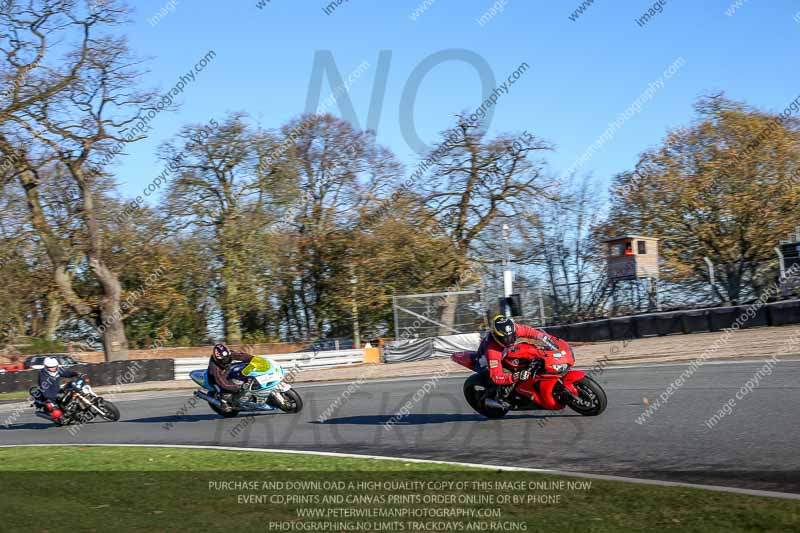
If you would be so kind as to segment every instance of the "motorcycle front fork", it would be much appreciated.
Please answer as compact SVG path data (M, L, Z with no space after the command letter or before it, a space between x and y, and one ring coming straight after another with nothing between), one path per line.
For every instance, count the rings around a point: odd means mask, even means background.
M498 401L505 401L510 395L514 388L514 385L498 385L495 389L494 399Z

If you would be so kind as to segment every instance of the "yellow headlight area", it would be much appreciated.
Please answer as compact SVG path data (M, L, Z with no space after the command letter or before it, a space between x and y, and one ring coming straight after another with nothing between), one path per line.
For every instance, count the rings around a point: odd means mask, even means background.
M271 368L271 363L266 359L261 357L255 356L250 362L242 371L242 375L248 375L253 372L268 372Z

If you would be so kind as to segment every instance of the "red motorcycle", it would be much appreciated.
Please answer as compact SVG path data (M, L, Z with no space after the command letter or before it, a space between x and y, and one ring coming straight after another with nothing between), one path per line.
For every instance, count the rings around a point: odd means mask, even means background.
M511 372L530 371L530 376L509 386L498 386L490 379L485 357L478 358L476 352L457 352L450 357L453 361L476 372L465 381L463 389L466 400L474 410L490 419L502 418L511 410L560 410L567 406L583 416L596 416L602 413L607 405L607 397L601 386L582 371L573 369L574 355L568 342L551 336L556 348L520 343L504 351L502 362L503 367Z

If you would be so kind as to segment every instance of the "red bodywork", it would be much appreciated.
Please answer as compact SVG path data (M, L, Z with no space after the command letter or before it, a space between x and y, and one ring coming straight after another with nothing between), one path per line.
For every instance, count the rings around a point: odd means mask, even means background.
M25 370L23 363L5 363L0 365L0 371L7 372L13 372Z
M574 355L568 343L555 337L550 337L557 344L558 350L549 350L525 343L520 343L505 352L502 362L503 367L513 372L529 369L534 359L541 359L544 363L543 368L534 376L524 381L520 381L514 384L514 392L521 396L531 399L544 409L555 410L563 409L565 405L556 399L553 394L556 386L560 381L570 393L576 396L580 394L573 384L586 376L583 371L571 369L574 364ZM476 352L457 352L450 357L453 361L476 372L482 371ZM559 372L553 366L563 364L569 365L568 370Z

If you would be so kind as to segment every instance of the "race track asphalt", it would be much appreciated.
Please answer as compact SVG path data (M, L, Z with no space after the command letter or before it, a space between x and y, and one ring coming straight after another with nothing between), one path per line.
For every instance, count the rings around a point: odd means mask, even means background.
M31 408L14 412L11 405L0 406L0 444L72 443L193 444L339 452L541 468L800 493L800 359L786 359L777 364L773 374L760 380L759 386L738 401L735 395L765 362L707 363L644 424L635 422L644 409L643 397L653 400L687 367L679 364L606 369L596 376L607 390L609 409L599 417L582 417L569 410L552 413L538 411L510 413L504 420L490 421L472 412L460 393L464 376L444 378L428 384L428 394L417 393L429 379L414 379L309 385L297 385L306 405L298 416L281 413L244 414L232 419L220 419L204 402L192 402L188 391L126 394L119 397L122 418L118 423L94 422L71 432L34 416ZM712 430L703 423L733 397L737 404ZM387 429L386 425L410 399L413 403L409 414ZM321 415L338 399L340 405L321 423Z

